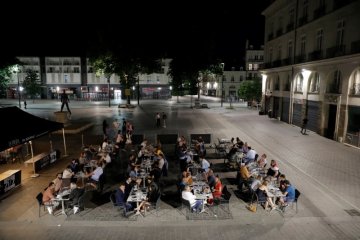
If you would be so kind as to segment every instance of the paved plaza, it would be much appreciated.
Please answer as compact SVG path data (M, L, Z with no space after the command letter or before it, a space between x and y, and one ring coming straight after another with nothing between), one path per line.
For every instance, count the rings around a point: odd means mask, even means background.
M243 103L225 103L221 108L219 100L203 97L201 102L207 104L209 108L196 109L190 107L194 104L189 97L174 97L170 100L149 100L140 102L140 106L130 109L116 107L120 102L113 101L110 109L107 102L83 102L71 101L70 106L72 113L71 122L72 126L82 126L89 123L93 123L92 127L75 134L66 134L67 156L63 156L57 163L40 171L38 178L31 178L32 167L20 163L0 165L0 172L10 169L22 169L22 185L0 202L0 239L170 239L333 239L360 239L360 150L325 138L311 132L307 135L301 135L299 127L290 125L263 115L259 115L257 109L250 109ZM220 178L224 179L232 194L230 201L231 218L188 220L178 207L173 205L169 196L164 195L158 215L148 215L143 218L139 216L135 219L122 219L113 212L106 212L108 202L94 203L89 202L87 208L89 215L93 212L108 217L98 218L76 217L60 215L52 216L44 213L38 218L38 206L35 197L69 162L71 158L79 156L82 145L100 144L103 120L122 122L122 117L129 120L135 125L135 134L143 134L153 143L157 134L178 134L187 137L191 134L206 133L212 134L212 142L216 142L218 138L238 137L254 148L259 154L266 153L269 159L278 160L280 170L301 193L298 203L298 212L292 211L282 214L277 211L267 212L260 208L255 214L246 209L247 204L236 193L236 186L230 182L236 172L221 169L222 160L214 158L210 159L219 171ZM60 102L51 100L38 100L33 103L28 101L28 112L54 121L54 112L60 110ZM61 134L53 134L34 141L34 152L38 153L50 148L50 139L54 148L60 150L64 155L64 143ZM156 129L155 124L155 116L157 112L165 112L168 116L166 128ZM18 105L16 100L1 100L0 105L6 106ZM170 164L172 174L179 170L176 162ZM136 100L131 103L137 105ZM212 149L207 149L212 154Z

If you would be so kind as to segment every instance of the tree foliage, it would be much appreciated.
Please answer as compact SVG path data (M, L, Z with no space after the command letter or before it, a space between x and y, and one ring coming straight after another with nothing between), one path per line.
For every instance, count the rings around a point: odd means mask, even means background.
M27 70L26 71L26 75L23 81L22 85L26 91L26 92L34 102L35 97L39 94L41 93L41 85L40 80L38 75L34 70L30 69L29 69Z
M243 81L240 85L238 92L239 99L240 98L242 98L246 100L246 101L250 101L254 100L259 101L261 100L261 89L262 91L261 81L260 79L257 79L253 80L249 80Z
M148 73L159 72L161 68L161 64L159 59L155 59L150 57L139 57L127 55L128 56L114 53L107 51L109 52L91 57L90 61L97 73L103 73L108 80L112 74L118 75L120 79L120 84L122 91L122 96L125 96L125 89L131 88L131 86L135 86L139 74ZM128 104L130 104L130 96L128 96L127 99Z

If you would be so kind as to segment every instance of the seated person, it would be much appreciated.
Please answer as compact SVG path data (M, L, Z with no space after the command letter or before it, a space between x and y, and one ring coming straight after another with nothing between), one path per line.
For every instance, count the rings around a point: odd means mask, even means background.
M262 179L261 175L257 175L256 178L255 177L251 183L251 187L250 185L251 191L255 192L262 183Z
M244 184L248 187L251 182L251 176L249 172L248 167L244 164L246 163L241 163L240 166L239 171L237 173L236 180L237 178L238 188L241 192L243 187Z
M222 194L222 184L220 179L218 175L216 175L215 180L215 185L212 193L213 195L214 201L218 201L221 198Z
M295 200L295 189L290 183L288 180L284 180L285 190L285 192L283 193L285 196L280 198L279 201L281 207L286 207L288 202L294 202Z
M155 204L159 197L161 193L160 194L160 189L157 183L153 181L150 180L152 179L148 179L148 186L146 199L139 204L139 206L134 210L139 210L144 211L146 207L147 209L151 204Z
M286 188L285 183L286 178L285 174L280 174L279 177L279 189L283 192L285 192Z
M116 190L115 195L115 204L118 206L123 206L125 210L125 215L126 213L126 212L130 211L134 208L133 207L130 203L128 203L126 198L125 197L125 185L124 183L120 183L119 188Z
M256 151L249 146L248 145L248 150L244 159L246 165L247 165L252 162L255 161L256 157Z
M162 169L159 168L159 164L156 160L153 165L149 175L152 177L155 182L159 182L160 179L162 174Z
M100 177L103 173L102 163L98 161L96 169L86 174L85 177L88 178L90 185L94 187L95 188L97 188L97 184L99 181Z
M71 179L74 175L74 173L71 169L71 165L69 164L64 170L62 176L63 179Z
M267 163L267 156L266 154L262 154L260 158L260 159L257 160L257 163L260 168L262 168L266 167Z
M80 197L84 196L85 190L83 187L82 180L78 179L77 183L71 183L70 186L71 191L69 197L70 207L73 207L74 209L74 213L75 215L78 211L83 209L84 208L83 203L80 203Z
M267 172L267 176L270 176L274 178L278 178L280 174L278 165L277 164L275 160L271 160L270 165L270 167Z
M200 156L200 159L201 169L207 174L210 168L210 163L202 156Z
M70 168L73 173L76 174L79 170L80 169L79 166L79 160L74 158L73 158L70 164Z
M59 202L55 200L54 192L55 190L55 184L52 182L50 182L48 186L45 190L43 194L43 196L42 201L45 206L47 206L47 209L50 215L51 214L53 213L53 209L57 207L59 204Z
M211 190L213 190L215 186L215 181L216 179L214 173L212 169L209 169L207 176L207 182Z
M265 210L270 205L272 211L275 207L275 205L272 200L269 196L268 191L268 182L266 179L258 188L255 192L256 192L258 199L259 202L263 202L264 204L263 206Z
M188 185L187 184L182 192L182 199L189 201L191 209L196 212L201 212L202 210L203 205L203 201L201 200L197 200L195 196L191 191L191 187Z
M54 189L54 193L58 193L61 190L62 186L62 173L58 173L56 177L53 181L53 182L55 185Z

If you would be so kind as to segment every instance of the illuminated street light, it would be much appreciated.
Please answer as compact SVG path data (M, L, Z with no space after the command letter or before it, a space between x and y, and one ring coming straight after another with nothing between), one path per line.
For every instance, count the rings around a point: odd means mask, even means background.
M18 87L17 88L18 98L19 104L19 108L21 108L21 102L20 83L19 75L20 69L18 65L15 65L13 68L13 73L16 73L17 77L17 83Z

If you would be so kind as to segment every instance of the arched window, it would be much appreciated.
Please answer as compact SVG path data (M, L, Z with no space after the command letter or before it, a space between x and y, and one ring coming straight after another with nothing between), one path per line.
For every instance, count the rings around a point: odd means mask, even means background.
M319 93L320 83L320 77L319 73L315 72L313 74L312 73L310 77L309 92L312 93Z
M341 72L338 70L336 70L333 75L329 80L327 87L327 93L329 93L340 94L341 92Z

